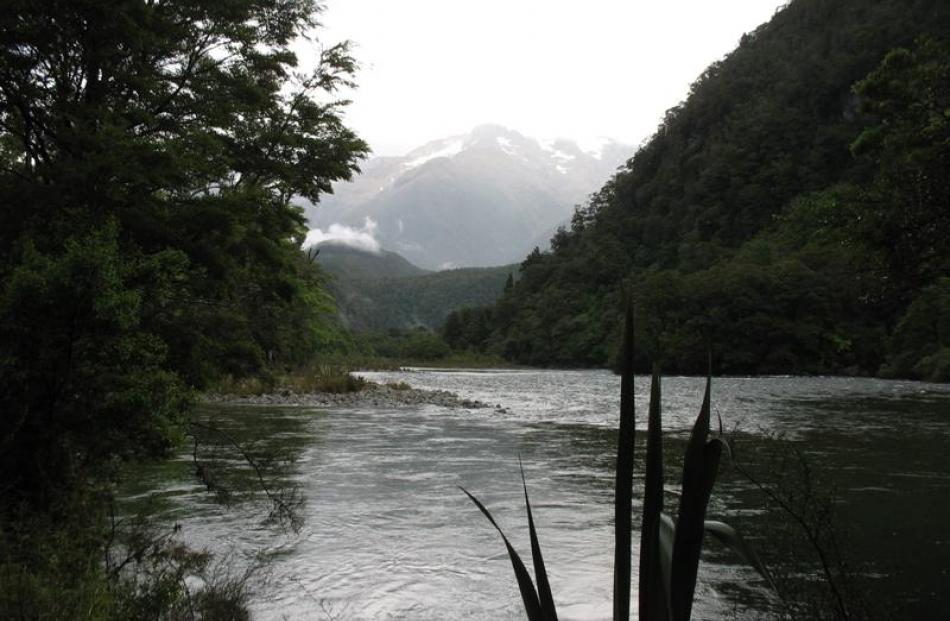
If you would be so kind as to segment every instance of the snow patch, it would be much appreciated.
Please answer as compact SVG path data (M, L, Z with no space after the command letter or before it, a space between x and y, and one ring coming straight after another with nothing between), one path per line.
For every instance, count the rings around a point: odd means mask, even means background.
M452 157L463 151L464 143L462 140L453 140L434 150L426 152L408 161L403 164L403 170L409 170L418 167L433 159L444 157Z
M599 137L578 140L577 143L580 149L596 159L602 159L605 148L610 144L615 143L613 139L603 136L597 136Z
M560 139L555 139L553 140L545 140L539 142L543 150L550 154L551 157L560 162L565 163L575 160L577 156L575 154L569 153L557 147L557 143L563 143L564 141Z
M515 150L512 142L508 137L501 136L496 137L496 141L503 151L509 154L515 154Z

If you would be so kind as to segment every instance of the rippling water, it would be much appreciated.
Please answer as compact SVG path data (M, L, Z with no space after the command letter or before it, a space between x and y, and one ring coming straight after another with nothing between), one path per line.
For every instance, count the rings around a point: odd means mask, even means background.
M517 457L522 457L560 618L597 621L611 616L613 459L615 452L619 379L605 371L418 370L363 374L376 381L405 381L418 388L445 389L504 408L461 410L427 406L412 410L361 409L324 411L307 408L246 407L209 408L204 412L244 438L255 437L296 459L291 474L305 495L305 525L299 533L283 533L261 523L260 505L244 503L225 509L215 504L193 480L186 453L173 463L139 472L126 491L130 498L158 496L157 515L182 524L185 539L244 564L257 555L267 578L256 590L253 608L257 619L523 619L523 609L500 538L458 489L461 484L481 498L524 555L529 553ZM843 500L842 515L855 527L862 571L880 576L890 600L900 601L910 618L938 618L950 609L950 386L862 379L780 378L725 378L714 381L713 404L727 428L738 428L747 436L781 432L808 447L818 469L835 474ZM704 555L695 619L754 618L768 602L754 576L721 553ZM702 395L702 380L691 378L664 379L664 428L675 451L693 421ZM711 514L741 524L745 515L756 515L758 500L736 483L725 480L716 488ZM638 385L638 411L646 413L646 382Z

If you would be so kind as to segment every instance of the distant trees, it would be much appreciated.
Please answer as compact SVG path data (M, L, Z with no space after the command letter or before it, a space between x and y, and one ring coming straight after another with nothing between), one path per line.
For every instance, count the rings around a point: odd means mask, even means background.
M442 359L450 354L450 348L439 335L424 328L419 328L412 330L391 330L386 332L366 333L361 335L362 339L367 345L367 349L377 356L402 361L434 361Z
M453 349L459 350L472 349L478 351L485 351L486 343L491 333L492 311L491 307L469 307L452 312L447 318L442 329L442 336L447 344Z
M405 330L420 326L433 330L439 329L450 313L463 307L489 304L503 295L506 280L511 276L511 267L471 268L455 269L409 276L389 277L354 276L336 265L326 267L334 277L330 284L341 313L354 331L385 331L391 329Z

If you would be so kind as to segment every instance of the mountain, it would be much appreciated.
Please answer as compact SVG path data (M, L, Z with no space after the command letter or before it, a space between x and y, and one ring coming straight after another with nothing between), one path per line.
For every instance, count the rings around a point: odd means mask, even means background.
M325 243L318 246L320 252L316 260L331 277L329 287L334 295L339 316L346 326L357 331L383 331L392 329L439 328L450 313L463 308L481 306L492 303L500 297L509 276L517 271L517 265L483 268L462 268L433 272L415 266L397 253L385 251L374 252L339 244Z
M667 112L657 132L551 241L551 252L531 253L513 290L492 308L485 309L490 336L467 346L493 350L521 363L541 365L608 365L615 352L624 299L633 299L637 317L638 367L648 369L652 358L670 372L706 373L709 351L717 373L859 373L950 380L950 333L941 317L950 316L950 211L946 208L950 187L950 4L943 0L792 0L766 24L743 36L734 52L710 65L691 87L688 99Z
M483 125L469 133L433 141L401 157L376 157L364 162L361 173L351 182L335 184L334 192L317 205L304 205L311 227L325 234L332 226L372 237L383 247L396 251L417 265L430 269L464 266L490 266L515 262L532 249L540 236L547 236L560 224L569 220L574 207L600 186L633 152L633 148L607 139L587 151L571 140L539 141L498 125Z
M397 253L381 250L374 252L363 250L342 243L327 242L317 245L318 250L317 261L323 269L339 280L360 280L419 276L431 272L413 264Z

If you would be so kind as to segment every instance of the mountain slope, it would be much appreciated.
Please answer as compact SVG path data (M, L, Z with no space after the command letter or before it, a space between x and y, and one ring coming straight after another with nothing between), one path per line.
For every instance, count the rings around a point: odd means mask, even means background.
M339 316L345 325L357 331L382 331L392 329L439 328L450 313L461 308L480 306L492 303L502 295L507 277L518 269L515 265L485 268L466 268L431 272L417 267L396 253L384 251L375 253L337 244L321 244L317 261L331 277L329 286L335 297Z
M370 159L354 182L335 185L334 194L319 205L306 207L311 226L324 230L334 224L360 229L372 221L374 235L382 246L395 250L417 265L432 269L460 266L489 266L513 262L528 252L536 238L570 217L574 206L603 183L634 150L630 147L606 140L594 152L586 152L569 140L542 143L500 126L485 125L477 128L470 133L432 142L400 158L387 157Z
M571 229L552 238L552 252L529 256L520 281L505 301L505 313L497 312L491 341L482 344L526 364L601 365L608 363L616 341L623 280L637 298L641 354L665 361L670 369L702 373L707 349L713 347L718 368L728 372L875 372L883 361L888 335L914 291L899 290L907 272L888 271L888 243L904 224L898 217L910 206L939 195L908 191L902 198L894 188L903 183L922 183L947 169L915 170L916 162L895 157L905 168L889 177L892 188L882 187L882 158L854 156L849 147L882 112L863 112L873 91L858 96L851 88L879 65L890 49L910 45L921 35L945 36L950 30L950 6L935 0L795 0L746 37L726 59L711 65L693 85L688 100L668 112L655 136L573 217ZM943 108L937 105L929 126L919 130L933 133ZM920 75L941 75L937 64Z
M343 280L393 278L417 276L429 273L429 271L416 266L397 253L384 250L377 252L364 251L345 244L327 242L317 245L319 252L317 259L321 267L337 278Z

